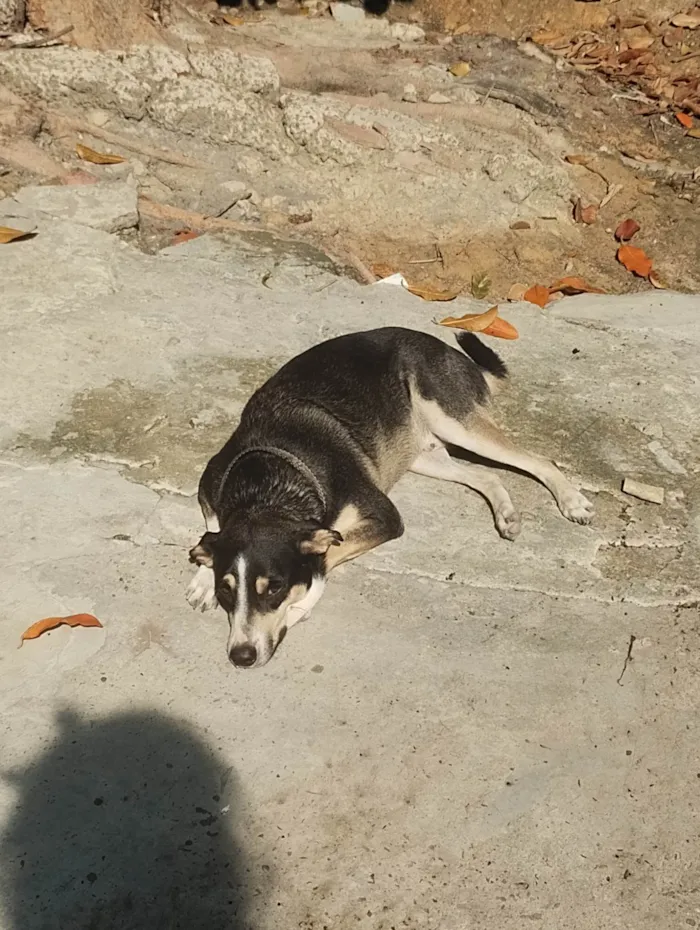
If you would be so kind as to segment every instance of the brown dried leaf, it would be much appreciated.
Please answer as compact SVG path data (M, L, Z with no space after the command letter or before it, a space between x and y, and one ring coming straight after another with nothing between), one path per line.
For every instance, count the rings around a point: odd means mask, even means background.
M700 128L691 128L686 134L686 135L695 139L700 139Z
M631 240L634 236L642 227L632 218L628 218L625 220L620 222L615 231L614 236L618 241L623 242Z
M410 285L408 288L409 292L427 301L450 301L456 298L460 292L459 290L443 291L438 290L429 286Z
M543 308L546 306L550 299L550 292L548 287L541 285L534 285L527 290L523 296L524 300L532 303Z
M86 146L81 144L76 144L76 151L80 158L93 164L102 165L107 165L124 163L126 159L119 155L101 153Z
M7 244L13 241L25 238L33 237L37 234L33 232L24 230L20 230L4 226L0 226L0 244Z
M595 158L595 155L575 154L569 154L564 156L564 160L570 164L585 166L589 165Z
M668 285L661 279L653 268L652 269L649 274L648 279L654 288L659 289L668 289Z
M477 314L466 314L459 318L451 317L447 317L440 321L439 324L447 327L466 330L472 332L482 332L494 322L498 314L498 307L494 306L483 313Z
M22 635L20 642L20 647L25 640L30 640L38 638L45 632L56 628L62 625L67 625L73 627L93 627L102 628L102 624L97 618L90 614L78 614L65 617L51 617L40 620L30 626Z
M700 8L697 7L688 13L680 13L674 16L671 20L672 25L683 28L692 29L697 29L700 25Z
M515 283L510 288L506 296L508 301L520 301L524 300L525 294L528 290L527 285Z
M647 50L654 44L655 40L654 36L647 34L645 35L633 36L627 39L630 49L637 50Z
M583 293L589 293L604 294L605 291L590 285L582 278L578 276L569 276L561 279L550 286L549 291L550 295L557 293L563 294L567 296L571 296Z
M537 44L549 47L564 47L569 45L569 40L565 38L560 34L550 31L543 30L535 33L531 36L532 41Z
M618 261L629 271L642 278L648 278L652 270L652 262L642 249L628 245L623 245L618 249L617 256Z
M530 223L526 221L516 221L511 224L509 228L516 231L521 230L528 230L532 228Z
M223 14L221 18L223 22L231 26L240 26L245 24L245 19L241 17L235 16L231 14Z
M518 330L513 325L499 316L497 316L493 323L481 331L483 335L489 335L498 338L513 340L519 338Z

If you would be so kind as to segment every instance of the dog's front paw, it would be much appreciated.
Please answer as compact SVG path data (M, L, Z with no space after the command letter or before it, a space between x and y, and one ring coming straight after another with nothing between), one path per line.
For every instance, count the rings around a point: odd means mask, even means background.
M499 506L495 513L495 522L499 533L502 537L511 541L515 539L520 532L521 528L521 524L520 515L509 500L508 503L504 503Z
M567 519L580 524L589 524L593 516L594 510L592 503L582 494L579 491L572 487L562 496L559 505L561 512Z
M191 607L203 611L215 608L218 603L215 594L215 581L213 569L203 565L198 568L186 591L186 598Z

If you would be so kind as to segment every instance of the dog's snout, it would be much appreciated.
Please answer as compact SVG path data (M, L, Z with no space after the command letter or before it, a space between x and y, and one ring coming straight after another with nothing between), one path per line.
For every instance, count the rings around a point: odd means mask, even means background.
M257 657L257 651L254 645L245 643L243 644L234 646L231 650L229 656L232 663L238 667L250 667L255 664Z

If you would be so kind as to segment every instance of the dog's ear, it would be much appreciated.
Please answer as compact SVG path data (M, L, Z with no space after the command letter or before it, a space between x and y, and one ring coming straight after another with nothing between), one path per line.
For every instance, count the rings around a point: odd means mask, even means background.
M197 545L190 550L189 555L190 562L194 563L200 566L204 565L205 567L213 568L214 554L214 550L219 534L211 532L206 532L202 537Z
M343 537L338 531L324 528L320 528L312 531L304 536L299 543L299 548L302 554L325 554L332 545L337 546L343 542Z

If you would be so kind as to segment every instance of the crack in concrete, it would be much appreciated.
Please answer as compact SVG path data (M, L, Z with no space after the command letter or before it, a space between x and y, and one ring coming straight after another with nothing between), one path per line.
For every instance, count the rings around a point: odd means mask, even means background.
M456 580L448 581L443 577L410 569L402 571L372 566L366 570L396 576L413 577L446 585L450 585L481 590L534 594L555 599L583 601L608 605L619 603L624 603L643 608L670 607L691 607L698 604L697 596L682 598L644 599L632 596L617 596L613 594L605 596L582 592L572 593L554 591L523 584L508 585Z

